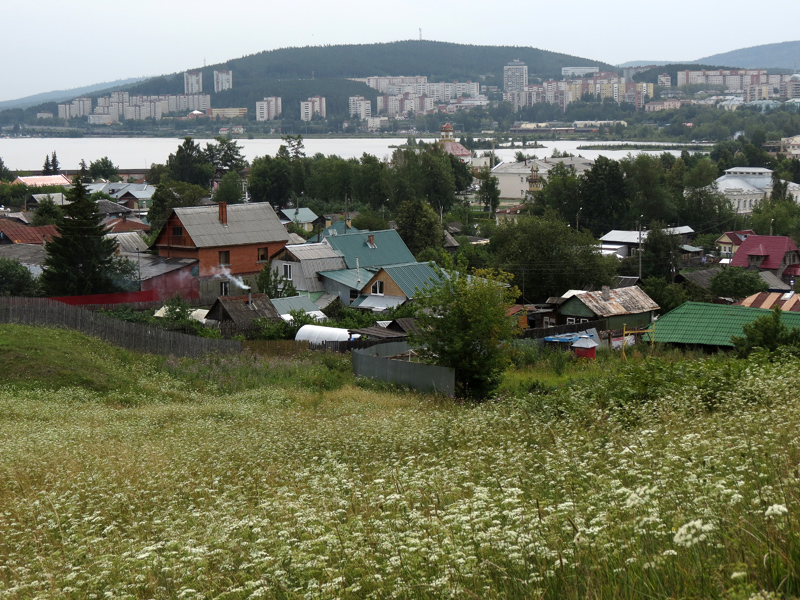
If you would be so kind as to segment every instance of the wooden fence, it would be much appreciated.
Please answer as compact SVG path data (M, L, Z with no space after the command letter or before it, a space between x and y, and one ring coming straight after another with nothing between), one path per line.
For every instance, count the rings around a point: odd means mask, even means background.
M48 299L28 298L0 297L0 323L15 323L68 328L99 338L105 341L134 351L182 357L197 357L212 353L242 352L242 343L237 340L225 340L199 337L176 332L149 325L124 322L80 307L72 306Z
M312 349L308 341L280 340L249 340L242 342L243 349L258 355L270 357L285 356L297 356Z

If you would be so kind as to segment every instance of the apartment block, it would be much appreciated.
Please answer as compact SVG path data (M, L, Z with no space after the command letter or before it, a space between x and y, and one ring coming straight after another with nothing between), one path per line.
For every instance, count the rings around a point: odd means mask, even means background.
M203 92L202 79L202 71L187 71L184 75L184 93L188 95L191 94L199 94Z
M562 78L575 77L583 77L601 72L599 67L562 67Z
M276 119L282 112L282 101L280 97L265 97L263 101L256 102L256 121L267 121Z
M326 98L319 96L311 97L306 101L301 102L300 113L300 117L302 121L311 121L314 115L318 115L326 119Z
M245 117L248 111L248 108L210 108L210 116L216 118L238 118Z
M218 71L216 69L213 73L214 79L214 88L215 94L232 88L232 71L228 70L222 70Z
M504 92L521 91L528 83L528 69L525 64L518 60L514 60L505 66L503 72Z
M355 117L361 120L365 120L371 117L371 102L362 96L349 97L349 114L351 117Z
M375 76L373 77L367 77L365 81L367 85L382 94L389 94L389 86L427 84L427 76Z

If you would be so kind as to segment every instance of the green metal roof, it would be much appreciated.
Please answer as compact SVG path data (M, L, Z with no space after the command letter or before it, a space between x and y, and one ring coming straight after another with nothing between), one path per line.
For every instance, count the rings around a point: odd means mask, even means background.
M314 304L308 296L294 296L296 297L275 298L271 299L273 305L281 315L289 313L294 310L301 310L305 312L315 312L319 311L319 307Z
M748 324L760 317L769 314L770 310L733 305L723 305L694 302L686 302L658 319L654 325L656 342L686 344L693 344L732 347L731 336L743 336L743 325ZM781 316L783 323L790 328L800 327L800 313L783 312ZM650 341L650 334L645 334L643 339Z
M359 274L359 269L350 269L318 272L319 275L345 285L350 288L360 290L374 275L377 269L364 269L363 264Z
M356 269L356 258L361 268L375 266L380 267L384 266L411 263L416 260L396 231L391 229L382 231L355 233L326 237L325 241L335 250L341 253L349 269ZM371 247L369 243L369 236L373 236L374 243Z
M440 282L441 278L439 272L429 263L418 263L414 263L384 267L384 269L391 278L401 289L406 297L413 298L416 296L416 290L423 290L432 286Z

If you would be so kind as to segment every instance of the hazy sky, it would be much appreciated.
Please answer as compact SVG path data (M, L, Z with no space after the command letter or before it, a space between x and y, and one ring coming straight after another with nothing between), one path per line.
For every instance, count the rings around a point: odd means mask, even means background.
M769 13L759 14L758 4L734 0L723 4L706 0L677 0L660 4L626 0L551 2L509 0L504 3L470 0L453 1L409 0L398 3L320 0L294 2L270 0L192 0L134 0L130 2L41 0L33 3L13 2L4 7L0 52L3 63L0 100L16 99L37 93L71 88L131 77L160 75L213 64L265 50L294 46L386 42L418 38L420 27L424 39L484 45L530 46L616 64L633 60L691 60L744 47L800 39L796 26L797 0L774 0L763 6Z

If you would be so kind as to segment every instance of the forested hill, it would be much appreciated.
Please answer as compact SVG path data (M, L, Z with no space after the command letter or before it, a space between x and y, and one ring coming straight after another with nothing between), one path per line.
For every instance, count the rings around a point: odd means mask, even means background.
M791 41L755 46L718 54L700 59L695 62L700 63L733 66L738 66L742 68L779 68L797 71L800 67L800 41Z
M562 66L597 66L613 70L611 65L591 60L529 47L467 45L430 41L416 41L412 40L378 44L323 46L278 49L259 53L202 68L204 82L213 82L213 70L223 68L233 69L234 87L265 80L328 78L359 78L377 75L427 75L430 81L474 81L487 77L494 77L502 83L503 66L516 58L527 64L530 77L561 77ZM155 93L151 86L165 80L161 78L133 87L136 92ZM182 77L172 85L182 87Z
M612 65L529 47L465 45L441 42L412 40L378 44L302 47L267 51L199 69L203 74L204 90L213 90L213 70L228 69L233 70L233 89L213 95L213 106L219 107L252 106L266 96L281 96L285 110L312 95L326 96L329 113L346 114L348 96L361 95L374 101L377 93L362 83L346 80L379 75L425 75L432 81L477 81L502 86L503 67L517 58L528 66L529 77L561 78L561 68L565 66L598 66L604 69L613 69ZM145 81L130 88L131 93L152 94L183 93L183 74L174 74Z

